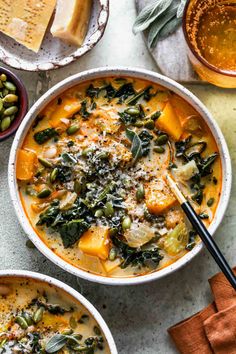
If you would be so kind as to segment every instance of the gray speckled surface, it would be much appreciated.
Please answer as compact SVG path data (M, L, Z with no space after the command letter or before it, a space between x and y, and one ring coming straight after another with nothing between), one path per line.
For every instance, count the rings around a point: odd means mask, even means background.
M36 250L29 250L25 244L27 239L15 216L9 196L7 182L7 164L12 138L0 144L0 269L25 269L41 272L55 277L66 282L70 285L79 290L94 304L104 317L111 329L120 354L134 353L139 354L171 354L176 352L166 333L166 329L171 325L198 311L211 301L211 296L207 282L208 278L219 270L205 250L188 265L176 273L162 280L141 286L127 287L111 287L93 284L81 280L77 281L74 276L67 274L47 260ZM76 72L95 67L110 65L126 65L143 67L148 69L157 70L143 43L141 36L134 37L131 31L133 21L135 17L135 8L132 0L111 0L111 14L106 33L103 39L93 51L78 61L68 67L46 74L26 73L18 72L26 84L30 96L31 104L46 89L62 79ZM235 90L224 90L208 86L191 86L190 89L205 103L220 125L228 143L233 165L233 172L236 171L236 107ZM224 221L216 235L217 242L232 265L236 263L236 247L235 228L236 202L235 198L236 184L233 185L231 201Z

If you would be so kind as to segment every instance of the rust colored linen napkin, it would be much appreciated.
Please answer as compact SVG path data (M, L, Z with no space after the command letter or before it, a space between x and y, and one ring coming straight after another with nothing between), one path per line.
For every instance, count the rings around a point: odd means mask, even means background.
M168 329L168 331L177 348L181 354L236 354L236 292L228 282L222 272L209 279L210 286L214 297L214 302L198 313L180 322ZM236 266L233 271L236 273Z

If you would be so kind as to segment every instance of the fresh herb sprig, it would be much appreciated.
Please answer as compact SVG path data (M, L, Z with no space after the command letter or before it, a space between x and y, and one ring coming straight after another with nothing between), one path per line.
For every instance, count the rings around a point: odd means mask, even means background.
M165 38L176 30L182 22L182 18L186 1L187 0L155 0L143 8L143 9L139 14L136 19L133 28L133 32L136 34L141 31L148 30L148 45L150 48L154 47L159 39Z

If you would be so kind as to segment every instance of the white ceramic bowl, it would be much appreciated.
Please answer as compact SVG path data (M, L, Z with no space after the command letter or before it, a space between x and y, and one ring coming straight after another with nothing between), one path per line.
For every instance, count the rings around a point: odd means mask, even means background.
M195 108L207 123L217 143L221 158L223 178L222 183L222 191L221 195L214 219L209 228L210 233L213 234L221 222L227 207L230 195L232 175L230 156L228 150L224 137L216 122L203 104L191 92L181 85L166 77L156 73L142 69L138 69L119 67L113 68L102 68L94 69L77 74L66 79L57 84L45 93L33 106L29 111L18 130L14 139L10 155L9 166L9 187L12 201L18 218L23 228L31 240L40 251L48 258L63 269L77 276L87 280L110 285L128 285L144 283L152 280L159 279L173 272L189 262L201 251L203 247L202 242L195 246L193 250L189 252L170 266L155 272L141 276L129 278L113 278L96 275L75 267L66 262L50 250L42 241L34 231L24 212L19 196L15 172L17 151L21 146L28 130L35 118L46 105L53 99L69 88L82 82L97 78L113 76L125 76L134 77L147 80L163 86L171 90L183 98Z
M60 281L54 278L45 275L40 273L33 272L22 270L4 270L0 272L0 281L1 283L1 278L6 277L10 277L14 278L15 277L38 280L52 285L64 291L70 295L81 304L85 307L98 324L104 334L108 344L111 354L118 354L114 340L110 331L107 325L100 314L90 302L79 293L71 287Z

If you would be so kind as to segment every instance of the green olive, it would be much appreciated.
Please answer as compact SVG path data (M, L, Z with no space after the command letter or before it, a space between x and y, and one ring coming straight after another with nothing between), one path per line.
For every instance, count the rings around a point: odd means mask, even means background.
M124 230L126 230L130 228L131 226L131 218L128 216L127 216L123 219L122 224L123 231Z
M108 202L105 204L104 211L106 217L110 217L114 215L114 210L113 206L111 202Z
M76 133L79 129L79 126L77 124L73 124L75 125L71 125L69 128L68 127L66 131L68 135L72 135Z
M48 160L42 157L38 157L38 161L45 167L48 168L52 168L53 167L52 163Z
M97 209L94 215L95 215L95 217L99 218L103 216L103 210L102 209L98 209L98 211Z
M7 76L5 74L1 74L0 77L1 82L2 81L6 81L7 80Z
M144 127L148 129L153 130L155 126L155 124L153 120L151 119L149 120L148 120L144 123Z
M16 87L13 83L9 81L6 81L3 83L6 89L10 91L16 91Z
M153 151L159 153L164 153L165 151L165 149L161 146L157 146L153 148Z
M25 330L26 329L28 328L28 324L25 318L21 316L17 316L15 319L15 321L21 328Z
M44 308L43 307L39 307L41 308L37 309L33 316L33 321L36 323L40 322L42 320L44 312Z
M140 184L136 192L136 198L138 202L142 201L144 199L145 193L145 192L143 184Z
M214 204L215 199L213 197L211 198L207 201L207 206L210 207Z
M29 313L25 312L23 315L24 318L29 326L30 326L34 323L33 322L31 315Z
M54 168L51 173L50 176L50 182L53 183L56 181L58 174L59 170L58 172L58 168Z
M41 199L49 197L51 194L51 190L47 188L45 188L37 194L37 197Z
M18 109L18 107L16 106L13 106L6 108L3 114L5 116L10 116L16 113L17 113Z
M11 118L9 117L5 117L1 122L1 131L5 131L6 130L10 127L11 123Z
M114 247L113 246L110 250L109 255L109 259L110 261L114 261L116 259L117 255L117 249Z
M166 134L162 134L164 135L160 135L155 141L155 144L159 146L164 145L166 144L168 140L168 136Z
M133 125L137 127L143 127L144 123L143 121L139 120L137 120Z
M3 102L11 103L19 101L18 100L18 96L14 94L8 94L3 98Z
M131 107L127 109L126 108L125 112L130 115L133 116L139 116L140 112L140 110L136 107Z

